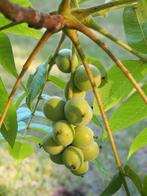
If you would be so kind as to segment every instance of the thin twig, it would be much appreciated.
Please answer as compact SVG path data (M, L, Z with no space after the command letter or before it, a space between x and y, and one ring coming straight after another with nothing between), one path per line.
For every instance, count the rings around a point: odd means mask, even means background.
M101 49L105 51L108 55L115 63L120 69L124 74L130 81L134 87L140 95L146 104L147 104L147 97L143 90L141 88L132 75L122 62L111 52L106 44L100 40L96 34L87 27L78 21L77 19L65 18L65 24L67 27L75 29L81 32L87 36L97 44Z
M98 105L103 119L109 140L112 147L113 152L116 164L118 169L122 174L123 175L121 168L122 168L122 165L119 157L117 148L112 134L109 122L106 114L104 110L104 106L103 106L99 92L99 91L96 85L95 80L89 66L85 55L82 48L81 48L79 39L78 38L77 34L69 31L66 31L67 34L69 38L70 38L74 45L79 55L84 66L89 80L91 84L92 88L94 94ZM126 188L127 186L124 176L123 177L123 181L125 182L124 187ZM129 192L128 194L128 189L126 189L126 192L128 196L130 196Z
M3 111L0 118L0 129L2 125L7 113L9 107L12 101L12 99L16 91L19 86L20 82L21 82L24 75L28 69L38 52L39 52L44 45L51 36L54 33L52 32L46 31L40 40L37 44L36 46L28 58L22 69L22 70L19 75L16 82L15 83L11 92L6 103Z
M120 5L131 3L138 2L138 0L117 0L119 1L114 1L110 2L100 5L89 8L77 9L73 9L71 13L73 13L71 14L78 18L81 17L86 17L90 15L95 14L97 12L110 8Z
M112 34L107 31L102 27L98 25L92 17L89 18L84 21L83 21L86 26L93 29L94 30L100 33L112 41L116 44L120 46L137 57L143 62L147 62L147 59L145 58L135 50L128 45L122 41L113 36Z

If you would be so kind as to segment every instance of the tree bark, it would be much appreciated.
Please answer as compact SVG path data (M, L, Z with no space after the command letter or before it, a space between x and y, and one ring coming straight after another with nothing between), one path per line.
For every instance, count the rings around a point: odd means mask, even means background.
M51 15L46 13L42 13L32 8L28 8L22 7L18 5L12 3L8 0L0 0L0 12L7 18L12 21L19 23L24 22L28 24L29 26L37 29L41 28L45 28L51 31L58 31L63 28L64 24L63 16L59 15Z

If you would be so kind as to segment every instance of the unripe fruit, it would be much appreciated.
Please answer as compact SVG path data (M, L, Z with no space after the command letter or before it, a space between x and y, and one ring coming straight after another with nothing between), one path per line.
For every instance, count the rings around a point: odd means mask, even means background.
M92 118L92 111L88 103L87 102L87 101L80 97L77 97L73 98L67 101L65 105L65 115L68 121L72 124L78 126L84 126L89 123Z
M50 153L50 158L54 163L59 164L63 164L62 155L62 153L55 155L51 155Z
M79 176L83 176L88 170L89 167L88 162L83 162L80 167L76 170L71 170L71 172L75 175Z
M57 155L57 154L61 153L64 148L62 145L59 145L56 143L55 142L52 137L53 136L49 136L47 137L46 137L43 141L41 145L46 152L52 154L53 155Z
M74 130L72 126L66 121L58 121L60 122L56 122L53 127L53 133L55 142L56 142L61 145L66 146L72 143L74 136Z
M85 97L85 94L87 94L83 91L81 91L74 86L74 85L69 82L68 82L65 87L64 92L65 97L68 101L68 89L70 88L72 92L72 98L79 96L81 97Z
M61 49L58 54L56 58L56 64L61 71L65 73L70 73L71 71L71 60L70 60L72 55L72 51L69 49ZM76 56L74 60L76 61L75 64L78 64L78 60Z
M87 74L83 65L81 65L76 69L74 77L74 83L77 88L82 91L85 91L92 90L91 84L88 78ZM101 76L99 71L96 67L96 66L89 64L90 70L91 70L94 77L97 88L100 85L101 81Z
M63 162L67 168L70 168L72 170L76 170L82 165L84 157L83 156L82 150L79 149L79 148L71 146L70 146L66 148L63 153Z
M85 147L89 145L93 142L94 142L93 136L94 138L93 132L90 128L81 126L77 127L75 129L75 134L74 139L72 145L76 146L77 147Z
M82 151L84 155L84 161L95 160L99 153L99 148L97 143L95 142L92 143L86 147L80 147L80 148Z
M63 100L59 97L53 97L51 98L45 103L44 108L44 113L47 118L52 121L57 121L66 119L65 118L64 111L65 101Z

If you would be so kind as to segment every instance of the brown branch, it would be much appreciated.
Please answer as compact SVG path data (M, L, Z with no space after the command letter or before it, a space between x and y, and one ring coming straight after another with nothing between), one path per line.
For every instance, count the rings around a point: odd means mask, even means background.
M4 16L12 21L19 23L25 22L26 23L31 27L38 29L39 28L46 28L51 31L57 31L63 28L64 25L63 16L59 15L52 15L45 13L43 13L39 12L32 8L28 8L22 7L12 3L8 0L0 0L0 11Z
M119 68L130 81L136 90L140 95L146 104L147 104L147 96L136 81L132 75L122 62L110 51L106 44L101 41L96 34L84 25L74 18L75 19L69 18L65 18L65 26L66 26L70 28L75 29L83 33L97 44L101 49L105 51L108 56L114 61Z

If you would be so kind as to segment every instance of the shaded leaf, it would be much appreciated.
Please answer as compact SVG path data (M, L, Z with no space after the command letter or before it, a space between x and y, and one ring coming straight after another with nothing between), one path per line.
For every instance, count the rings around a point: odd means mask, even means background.
M120 175L118 174L116 174L112 179L108 186L103 192L103 193L100 194L100 196L108 196L109 195L110 196L117 192L121 187L122 185L122 179Z
M29 94L26 101L27 101L27 105L31 108L31 105L34 100L40 93L46 81L47 77L47 70L48 62L46 62L38 66L37 70L36 71L32 77L31 75L31 81L29 78L30 83L28 87L28 94Z
M28 108L24 107L20 107L19 109L18 107L17 113L17 117L18 123L20 121L24 121L32 117L32 113L31 112Z
M113 112L112 113L109 120L112 131L114 133L128 127L133 124L138 122L146 118L147 116L147 107L141 97L138 93L139 92L136 92L131 96L121 105ZM143 89L146 94L147 94L147 85L146 85L141 89Z
M11 33L15 35L25 36L30 37L37 39L39 39L41 36L41 32L40 30L36 30L32 28L29 28L27 24L19 24L15 26L4 30L2 31L6 33ZM0 27L4 26L10 23L11 21L7 19L0 15Z
M52 131L52 127L38 123L31 123L29 127L29 130L31 130L43 133L48 134L46 133L51 133Z
M90 1L88 0L79 0L79 3L83 3L87 1Z
M147 38L146 40L147 34L147 28L144 28L142 27L147 25L147 21L142 23L142 22L138 16L137 11L137 9L130 7L126 7L124 10L123 18L124 22L124 26L127 39L129 45L133 48L143 53L147 53Z
M132 170L127 164L124 168L125 171L125 175L131 179L131 180L134 184L140 193L142 192L142 185L141 181L139 177L135 172L134 170L133 172L133 168Z
M142 191L143 196L146 196L147 194L147 176L145 176L144 179Z
M29 156L33 153L34 153L35 149L32 145L26 142L15 142L14 147L12 148L9 146L7 146L9 153L13 158L20 161L23 160Z
M128 159L136 152L141 148L145 147L146 145L147 147L147 128L145 129L137 135L137 137L132 141L128 156Z
M94 114L93 115L92 120L98 127L102 128L103 131L103 127L97 116Z
M26 92L22 92L18 94L15 100L15 104L14 102L16 108L17 108L21 105L23 101L26 96Z
M133 86L130 82L126 77L116 65L113 65L108 72L108 82L103 87L99 89L100 95L106 112L107 111L111 109L111 108L115 106L120 102L132 91L133 87ZM143 79L146 74L147 76L147 64L143 64L139 61L131 60L130 60L123 61L124 64L132 74L136 80L138 82L139 82ZM94 100L94 113L96 114L100 114L99 109L97 105L96 100Z
M108 169L100 158L96 158L94 161L96 165L96 166L98 169L98 171L101 171L103 175L105 175L107 178L110 177L110 173Z
M15 77L17 77L17 71L15 65L13 53L10 41L8 37L4 33L0 33L0 64L7 72Z
M48 81L50 81L54 84L61 89L64 89L66 82L63 80L55 76L51 75L48 77Z
M143 15L145 21L147 21L147 0L141 0L141 4L140 7L141 5L141 10L140 11Z
M20 139L33 142L33 143L37 144L41 143L42 139L39 138L31 135L24 136L26 137L19 135L21 136L17 136L17 139Z
M5 119L3 124L1 130L0 130L3 136L8 143L12 146L14 145L17 133L17 127L18 129L17 120L16 109L14 105L12 104L14 103L12 103L9 108ZM4 108L6 102L8 98L8 94L3 83L1 79L0 80L0 116Z

